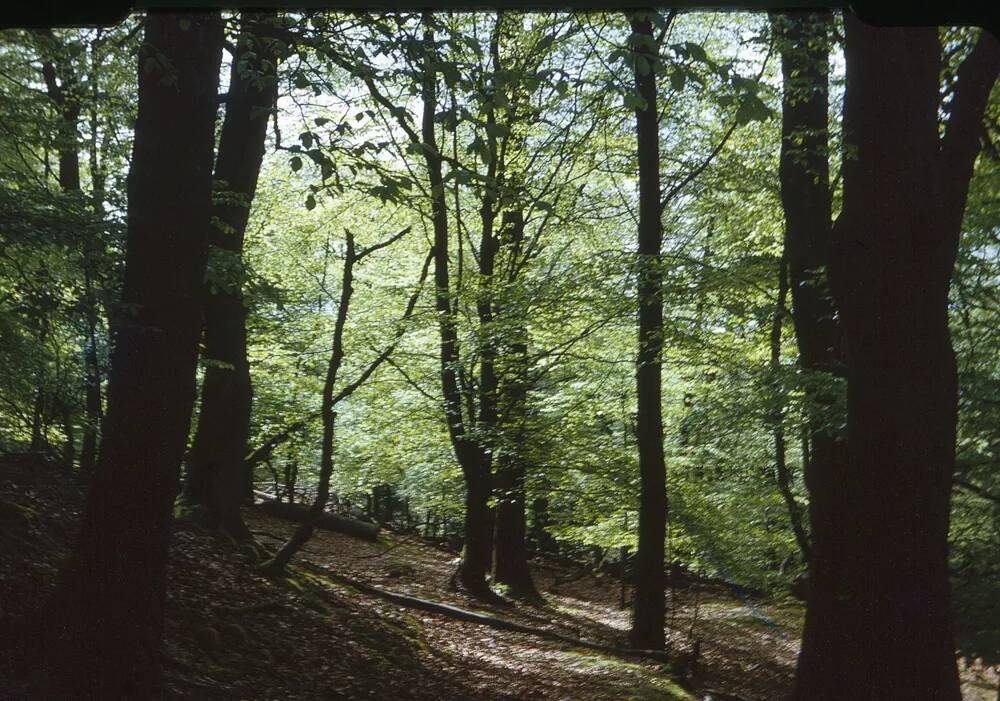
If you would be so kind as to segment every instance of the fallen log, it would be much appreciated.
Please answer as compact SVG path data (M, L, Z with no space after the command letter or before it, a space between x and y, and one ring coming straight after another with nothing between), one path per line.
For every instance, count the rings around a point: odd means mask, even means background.
M665 651L616 647L580 638L575 638L544 628L539 628L445 604L430 601L382 589L354 579L333 572L327 568L307 562L299 563L321 573L330 580L376 597L410 608L448 616L456 619L497 629L526 634L619 657L652 659L661 662L670 662L671 658Z
M329 513L324 513L315 520L315 527L336 532L370 541L376 541L379 531L379 525ZM266 500L255 505L256 509L265 514L298 523L307 523L310 517L310 508L304 505L281 502L273 500Z

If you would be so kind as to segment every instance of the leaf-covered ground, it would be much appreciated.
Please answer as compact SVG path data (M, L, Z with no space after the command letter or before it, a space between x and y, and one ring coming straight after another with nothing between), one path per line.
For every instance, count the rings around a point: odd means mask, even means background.
M649 700L731 698L766 701L788 696L802 615L798 605L753 604L774 626L761 620L740 601L715 588L671 592L669 622L671 650L681 658L698 639L701 652L698 663L684 681L694 694L675 683L676 671L654 661L606 655L530 635L499 630L393 604L331 581L323 572L341 574L381 588L460 607L610 645L624 645L629 613L618 609L618 581L562 565L537 562L534 576L544 599L543 603L488 606L449 588L455 555L408 537L385 533L374 544L321 530L302 552L302 566L280 582L256 574L251 556L178 521L171 550L164 659L170 689L176 699L541 699L585 701L601 699ZM82 506L82 490L71 478L44 471L0 465L0 617L27 616L49 590ZM995 698L996 672L973 665L963 672L968 700ZM248 510L247 519L262 544L273 545L294 526ZM23 698L17 680L0 667L0 698Z

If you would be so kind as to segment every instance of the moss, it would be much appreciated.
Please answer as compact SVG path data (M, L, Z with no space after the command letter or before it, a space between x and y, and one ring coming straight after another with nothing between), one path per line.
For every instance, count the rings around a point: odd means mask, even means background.
M386 570L388 577L393 578L412 577L416 575L416 571L413 565L405 561L397 559L391 559L386 564Z
M696 701L694 697L665 674L654 671L640 664L599 654L565 650L562 654L575 666L595 670L593 689L599 689L609 698L621 699L623 701ZM599 674L603 671L613 673L620 678L625 671L635 678L635 682L630 684L617 680L601 679Z

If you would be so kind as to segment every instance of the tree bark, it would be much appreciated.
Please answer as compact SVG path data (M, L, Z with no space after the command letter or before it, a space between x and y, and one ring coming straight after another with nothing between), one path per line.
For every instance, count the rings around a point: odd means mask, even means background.
M957 374L948 326L948 295L969 181L979 146L978 133L987 97L1000 65L998 42L985 32L961 69L943 140L938 137L940 48L936 28L872 28L850 15L845 16L847 77L844 109L845 157L843 209L832 234L829 274L846 345L847 435L842 462L822 473L815 468L817 447L814 439L810 481L813 554L812 581L795 691L796 699L960 699L955 658L947 567L950 495L954 468L957 412Z
M478 419L475 432L479 462L475 487L468 491L468 495L476 494L475 510L488 509L488 532L483 532L477 542L481 550L475 559L485 564L486 572L491 570L493 555L493 538L496 514L488 505L493 488L493 459L497 446L498 413L497 408L497 380L496 365L498 352L497 331L494 318L495 266L498 243L495 235L497 188L497 163L496 112L493 97L486 100L486 151L489 155L480 212L481 232L479 250L479 273L476 306L478 322L479 380L478 405ZM490 52L493 63L494 89L499 66L498 46L501 17L499 12L490 41ZM484 488L488 496L479 496Z
M497 500L495 524L493 581L508 586L511 596L532 598L538 595L530 572L526 539L526 497L525 488L527 428L527 402L530 383L527 332L519 311L511 310L511 304L498 304L495 310L505 334L502 368L498 374L498 402L497 433L501 440L496 462L495 495ZM521 210L513 210L504 213L499 244L509 271L509 282L513 283L516 252L520 249L524 236L524 219Z
M197 428L190 454L185 487L185 501L203 508L208 523L240 541L252 537L240 514L240 505L249 493L251 474L246 464L252 392L246 341L246 308L242 294L242 253L247 223L264 154L268 117L277 97L276 52L268 39L276 14L243 13L232 69L214 176L218 188L209 221L209 244L222 254L221 265L235 269L235 278L206 287L204 313L204 358L206 362Z
M772 420L772 430L775 452L775 469L773 477L778 490L784 501L792 530L804 562L809 562L811 547L802 516L801 510L792 490L792 477L787 465L786 442L784 427L784 415L787 397L781 385L780 366L782 324L785 313L788 288L787 261L783 255L779 264L779 274L778 297L773 316L770 343L770 368L772 376L773 398L775 405Z
M273 574L283 571L291 559L311 537L315 529L317 520L322 516L329 498L331 477L333 472L333 454L336 413L334 409L334 392L338 373L344 357L343 336L353 290L353 271L358 258L353 233L347 231L346 250L340 298L338 305L330 357L321 398L321 415L323 427L320 468L317 494L310 508L309 515L274 557L264 565L264 570Z
M661 359L663 342L661 248L662 237L656 78L655 73L657 57L651 21L645 13L630 16L635 48L635 90L644 102L635 110L639 175L638 280L639 316L639 345L636 370L638 413L637 434L640 476L640 500L637 549L634 560L635 589L630 643L634 648L664 649L665 587L664 557L667 511L666 482L661 409Z
M437 102L437 74L431 65L435 59L433 47L435 37L429 14L424 14L424 39L427 63L421 88L423 111L421 129L421 141L431 192L432 220L434 243L435 306L438 316L440 339L440 375L444 400L444 410L452 446L466 482L464 549L458 577L470 592L483 594L488 591L486 576L489 571L492 557L492 515L488 505L491 489L490 473L484 472L481 451L474 438L468 434L462 411L462 399L457 377L460 359L455 318L450 297L447 209L442 171L442 158L436 141L434 118Z
M123 301L130 313L118 327L112 363L108 408L97 469L87 500L78 540L45 612L44 693L49 698L159 698L162 693L159 658L170 518L194 399L200 303L198 298L206 261L205 221L209 218L216 96L223 38L219 13L182 14L150 12L145 20L145 48L140 55L138 77L138 112L128 190L128 223ZM149 59L153 50L167 59L170 68Z

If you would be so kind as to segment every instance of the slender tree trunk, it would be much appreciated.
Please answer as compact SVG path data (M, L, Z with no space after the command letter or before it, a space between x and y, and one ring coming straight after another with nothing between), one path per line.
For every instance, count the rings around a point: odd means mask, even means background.
M480 448L468 433L462 411L462 399L457 377L460 360L454 311L450 297L447 210L442 172L442 160L435 133L434 116L437 104L436 73L431 66L435 58L432 47L435 37L429 14L425 13L424 38L427 62L421 92L423 107L421 138L431 191L432 221L434 236L435 305L438 315L440 339L440 369L445 415L453 448L466 481L465 520L465 541L459 575L462 584L473 593L485 593L488 589L486 578L492 560L492 515L488 504L491 491L490 474L483 471L484 463Z
M845 437L839 427L844 420L835 413L841 403L831 384L844 377L845 360L837 314L827 278L832 229L832 199L829 178L828 111L829 35L833 18L827 13L800 12L773 16L773 24L782 60L783 90L782 117L782 140L779 175L785 223L784 250L791 286L792 314L806 394L807 426L803 442L803 475L810 492L810 526L814 537L828 540L836 535L836 526L816 517L830 509L820 485L839 469L845 459ZM822 563L812 561L812 545L802 551L809 565L809 581L823 576L815 571ZM798 544L808 543L803 527L796 528ZM816 534L825 527L834 529L823 534Z
M634 560L635 589L630 643L633 647L647 649L664 649L665 587L664 558L667 511L666 483L661 408L662 300L661 243L662 237L659 165L659 144L655 66L657 59L651 21L644 13L630 16L636 55L635 88L644 103L635 109L639 174L638 286L639 308L639 346L636 371L638 410L637 432L640 475L640 500L637 549Z
M321 398L321 414L323 426L320 472L316 496L310 508L309 518L297 528L293 535L262 569L274 575L283 571L291 559L312 536L316 522L325 510L330 495L330 482L333 472L333 451L336 414L334 410L334 391L338 373L344 357L343 336L353 290L353 272L357 257L354 236L348 230L346 243L347 247L341 289L330 357Z
M63 451L62 458L63 463L66 469L72 469L74 464L76 449L72 405L68 402L63 401L61 404L61 415L64 433L66 440Z
M214 120L223 35L219 13L181 14L150 12L145 21L145 41L138 73L138 112L128 190L128 226L123 300L131 314L118 327L110 381L109 401L98 466L90 489L77 543L45 611L42 681L46 698L159 698L162 693L159 652L162 627L169 525L194 398L199 322L199 292L206 264L205 222L210 214ZM168 61L153 62L147 52L157 52Z
M816 470L818 446L814 437L810 483L814 562L803 644L798 667L795 698L813 701L829 699L960 699L955 659L947 568L949 515L957 415L957 375L948 327L948 295L968 186L979 145L978 132L986 100L1000 64L997 41L985 33L961 68L943 140L938 138L940 49L936 28L877 29L845 16L847 62L844 127L848 156L845 160L843 210L833 230L829 274L847 348L847 438L842 462L833 470Z
M43 371L39 370L36 374L36 379L35 394L32 407L32 414L30 448L33 452L41 451L48 447L47 441L44 435L44 420L46 404L46 390Z
M99 427L103 412L100 365L97 344L97 317L96 302L92 303L88 302L85 312L87 329L87 337L84 350L85 390L85 409L83 435L80 456L80 470L83 475L91 476L96 466ZM92 277L88 269L86 276L86 285L85 294L89 300L94 301Z
M808 563L810 557L810 544L803 520L801 510L792 490L792 479L787 463L784 418L786 399L785 392L781 386L780 371L781 342L783 319L786 312L788 289L787 260L783 255L779 264L779 283L778 297L773 316L770 343L770 367L775 406L772 418L772 430L775 452L775 467L773 479L785 503L790 523L803 560Z
M353 292L354 268L365 256L396 241L409 231L409 227L380 243L358 251L352 233L347 230L347 248L343 272L341 292L335 324L330 358L321 399L321 416L323 423L323 438L319 480L316 496L310 508L309 517L295 532L274 557L262 566L263 571L273 575L283 571L291 559L312 536L318 521L324 511L329 500L333 463L335 408L339 402L351 396L393 352L405 332L405 324L412 315L428 272L431 256L426 259L416 288L410 297L394 338L382 351L353 381L335 393L338 374L344 358L344 333ZM294 502L294 485L298 465L292 462L286 469L286 483L289 504Z
M97 446L97 435L102 409L96 325L97 307L93 280L94 242L89 238L83 242L84 293L82 303L87 333L83 348L84 380L84 426L79 468L84 475L91 475L95 466ZM60 188L64 193L80 193L81 185L78 134L81 105L76 76L71 66L62 61L44 61L42 71L48 96L60 114L60 126L58 158L58 177ZM42 34L55 51L58 47L51 30L43 30ZM95 83L99 78L96 65L90 76ZM76 450L67 450L71 456Z
M217 185L209 232L209 244L219 255L220 266L237 272L235 281L206 285L204 314L204 349L205 369L197 428L189 459L184 500L204 508L209 524L242 541L252 537L240 514L240 506L250 490L251 474L246 462L252 394L246 335L246 309L242 294L242 254L247 222L264 153L268 117L277 97L276 54L268 37L276 14L243 13L234 57L214 176Z

